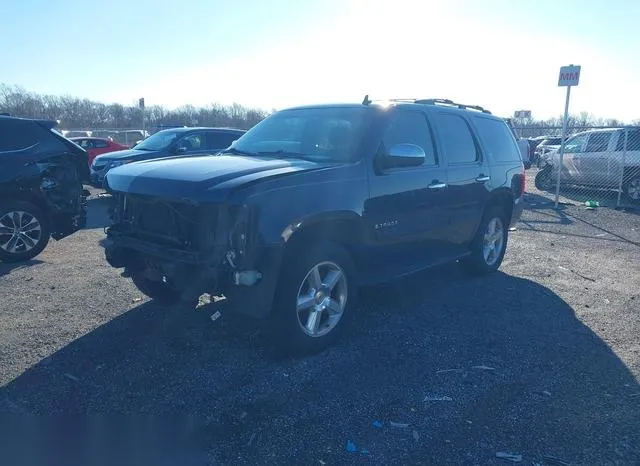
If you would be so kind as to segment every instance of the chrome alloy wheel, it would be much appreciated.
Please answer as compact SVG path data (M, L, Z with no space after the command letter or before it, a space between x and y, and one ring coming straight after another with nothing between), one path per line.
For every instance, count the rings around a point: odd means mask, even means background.
M340 266L332 262L322 262L317 264L308 272L298 290L296 307L298 323L303 331L311 337L320 337L326 335L334 329L342 317L347 303L347 282L345 274Z
M493 266L499 259L504 247L504 227L500 218L494 216L488 223L484 233L483 242L483 256L485 261L488 266Z
M0 217L0 248L6 252L12 254L24 253L33 249L40 242L42 235L42 226L37 218L28 212L20 211L11 211Z

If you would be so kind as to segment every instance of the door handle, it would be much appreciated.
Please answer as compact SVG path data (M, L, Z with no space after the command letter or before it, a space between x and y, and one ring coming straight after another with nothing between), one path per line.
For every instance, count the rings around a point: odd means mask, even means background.
M428 188L431 189L442 189L446 187L447 186L446 183L442 183L437 181L434 181L432 184L428 185Z
M490 176L480 175L476 178L477 183L478 182L486 182L491 180Z

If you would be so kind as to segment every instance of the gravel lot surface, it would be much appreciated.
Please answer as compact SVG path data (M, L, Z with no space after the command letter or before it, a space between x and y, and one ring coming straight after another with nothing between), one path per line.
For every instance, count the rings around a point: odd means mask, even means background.
M552 209L548 199L534 189L532 179L528 182L527 208L517 230L512 232L502 271L486 278L469 280L454 264L385 286L363 290L358 326L339 344L320 355L299 359L279 359L255 326L235 320L225 310L225 300L203 304L195 310L165 309L143 298L131 283L106 264L99 244L106 221L106 198L91 197L89 228L50 246L36 259L20 266L0 264L0 383L0 412L7 413L163 415L159 423L168 426L161 445L143 436L141 424L128 433L141 450L152 444L165 464L510 464L495 454L504 452L522 455L522 464L553 464L548 455L572 464L640 464L640 211L588 210L567 198L559 211ZM132 427L139 416L119 419ZM218 310L223 316L214 322L209 317Z

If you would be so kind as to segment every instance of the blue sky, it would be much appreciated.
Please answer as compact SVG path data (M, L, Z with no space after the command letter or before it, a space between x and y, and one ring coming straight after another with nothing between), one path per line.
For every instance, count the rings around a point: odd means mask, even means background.
M537 118L562 114L565 92L556 86L559 66L574 62L583 66L580 86L572 94L571 110L628 120L640 118L640 61L636 52L640 49L640 2L611 0L606 2L533 0L414 0L324 0L320 1L286 0L218 0L148 1L24 0L16 2L6 0L0 16L0 81L42 93L74 95L107 102L132 103L142 95L149 104L177 105L237 102L268 109L315 102L360 101L366 92L375 97L444 97L482 105L505 117L517 109L531 109Z

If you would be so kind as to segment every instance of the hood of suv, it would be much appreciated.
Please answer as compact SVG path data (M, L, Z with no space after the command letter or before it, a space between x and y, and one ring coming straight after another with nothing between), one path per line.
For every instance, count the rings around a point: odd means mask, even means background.
M128 150L124 150L112 152L97 156L94 160L94 165L103 165L106 163L113 161L129 160L134 161L144 160L157 157L162 155L163 151L150 151L132 149Z
M112 191L179 199L202 200L211 199L211 190L226 191L250 183L288 174L314 170L326 167L330 164L290 158L281 158L219 155L219 156L174 157L146 161L120 166L109 171L107 175L107 184Z

